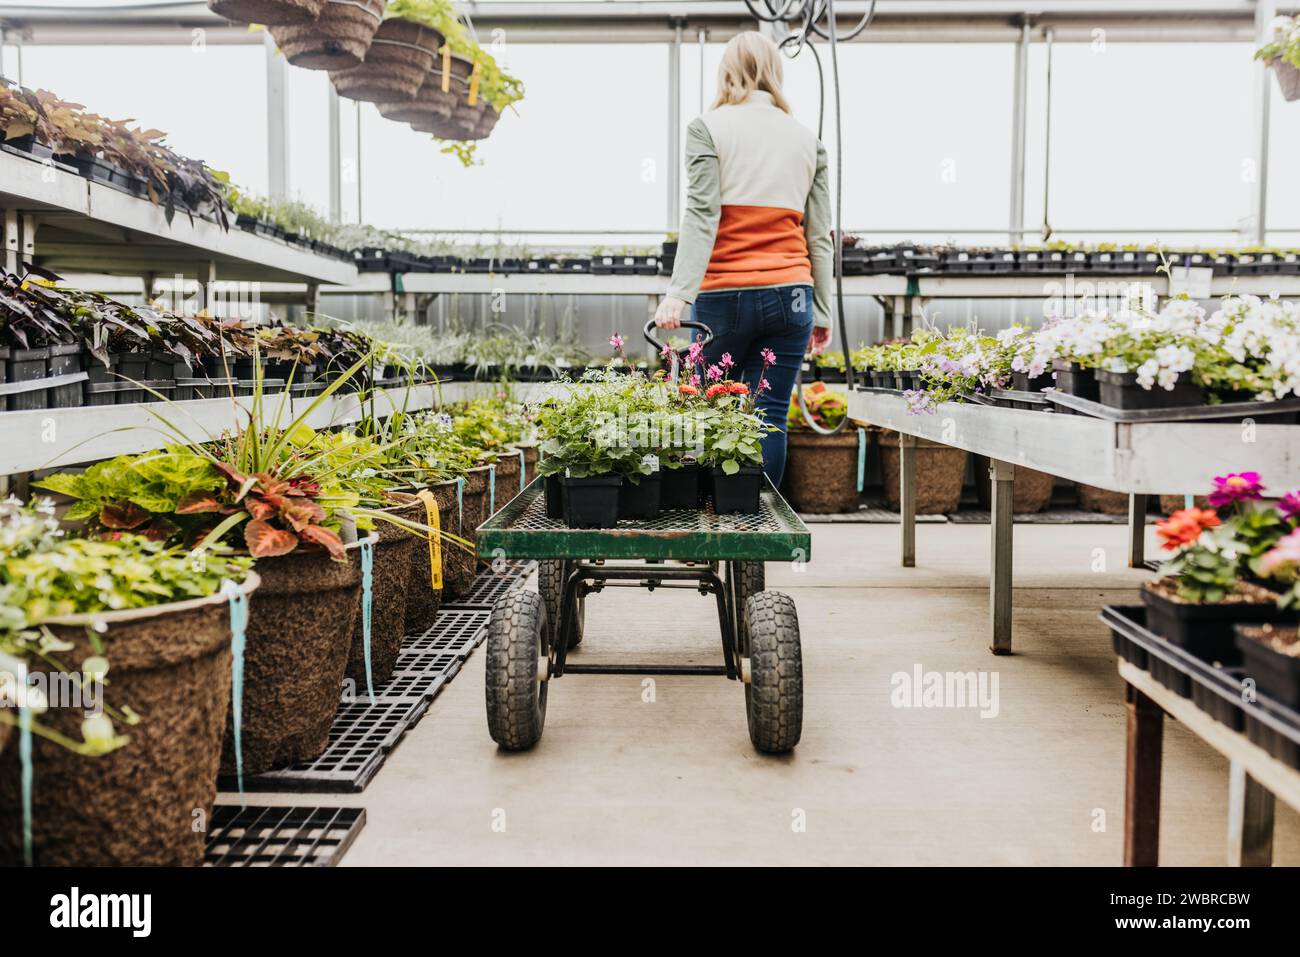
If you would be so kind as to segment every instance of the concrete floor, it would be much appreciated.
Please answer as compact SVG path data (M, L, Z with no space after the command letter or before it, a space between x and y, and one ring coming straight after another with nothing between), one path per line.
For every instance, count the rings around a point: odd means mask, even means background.
M1142 574L1124 566L1126 530L1121 526L1018 526L1016 530L1015 657L995 658L987 650L988 526L919 525L917 569L899 568L896 525L819 525L814 528L813 560L802 570L769 565L769 586L790 592L800 607L806 701L802 743L789 758L759 756L748 743L741 686L719 678L658 678L647 702L640 677L567 676L551 686L545 737L532 752L500 753L486 734L482 650L476 653L361 795L313 797L313 803L363 805L369 822L344 860L345 865L539 864L728 864L1117 865L1121 862L1125 726L1122 684L1099 611L1102 604L1134 602ZM582 660L716 661L719 656L712 602L691 594L620 590L590 599ZM1211 866L1225 861L1227 763L1171 721L1166 732L1161 863ZM986 720L973 709L895 708L890 675L919 666L928 671L989 671L999 677L999 714ZM1279 805L1274 862L1300 865L1300 817ZM253 796L257 802L302 804L303 795Z

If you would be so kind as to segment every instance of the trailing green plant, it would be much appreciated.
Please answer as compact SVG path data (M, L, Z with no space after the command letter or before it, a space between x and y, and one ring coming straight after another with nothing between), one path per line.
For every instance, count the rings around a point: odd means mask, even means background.
M1255 58L1271 63L1279 58L1300 69L1300 16L1290 17L1277 17L1273 22L1270 42L1256 51Z

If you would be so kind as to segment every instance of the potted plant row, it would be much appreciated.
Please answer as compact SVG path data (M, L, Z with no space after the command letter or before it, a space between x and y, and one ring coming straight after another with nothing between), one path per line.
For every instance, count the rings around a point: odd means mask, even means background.
M787 461L784 481L786 498L796 511L812 514L825 514L856 511L859 503L858 469L860 440L858 430L853 428L838 429L847 417L847 399L843 394L827 389L823 383L817 382L802 388L802 404L792 396L787 423Z

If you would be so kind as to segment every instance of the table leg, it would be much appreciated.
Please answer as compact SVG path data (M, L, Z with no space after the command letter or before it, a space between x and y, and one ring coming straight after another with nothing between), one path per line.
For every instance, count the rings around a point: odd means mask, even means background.
M917 440L915 436L899 432L900 518L902 549L902 567L914 567L916 555L916 456Z
M1131 494L1129 500L1129 556L1128 565L1132 568L1145 568L1145 540L1146 518L1148 503L1148 496L1144 494Z
M1012 652L1013 499L1014 485L1014 465L991 458L989 468L992 508L991 523L990 623L991 627L991 651L996 655L1006 655Z
M1124 835L1124 866L1156 866L1158 862L1163 724L1164 713L1154 702L1131 685L1126 685L1127 733Z
M1272 859L1275 801L1273 794L1248 774L1244 767L1234 760L1230 767L1228 823L1228 865L1240 867L1271 867Z

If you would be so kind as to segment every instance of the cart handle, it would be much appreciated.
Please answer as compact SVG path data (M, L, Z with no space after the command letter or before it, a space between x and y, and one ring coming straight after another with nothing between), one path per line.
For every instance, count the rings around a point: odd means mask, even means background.
M643 331L645 339L655 348L657 353L661 353L667 347L666 343L660 342L653 333L657 327L654 319L650 319L646 324ZM689 320L680 323L680 327L701 330L705 336L699 340L701 344L706 346L711 343L714 337L710 327L700 322ZM685 350L675 350L680 352Z

